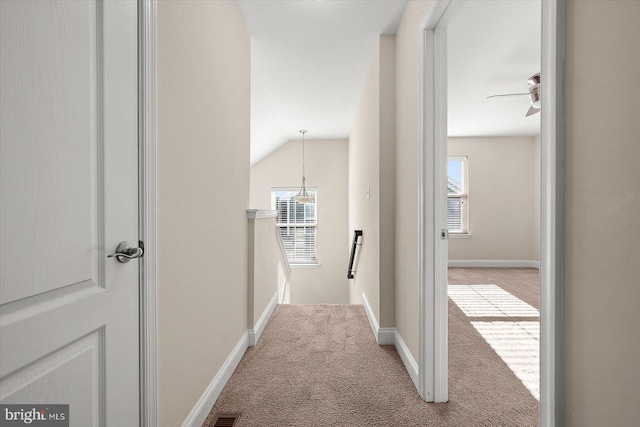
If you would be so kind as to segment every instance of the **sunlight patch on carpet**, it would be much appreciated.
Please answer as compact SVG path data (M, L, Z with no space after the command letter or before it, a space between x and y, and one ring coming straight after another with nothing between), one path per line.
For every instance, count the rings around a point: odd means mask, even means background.
M534 307L494 284L484 284L480 285L448 285L448 295L470 320L472 325L496 353L502 359L534 397L539 401L539 362L540 334L539 311ZM490 318L505 318L505 321L494 321ZM536 318L531 320L520 320L527 317ZM517 319L509 321L509 317Z
M480 285L448 285L448 295L464 313L469 317L539 317L539 311L535 308L494 284L484 284Z
M514 322L504 321L485 322L479 321L470 322L491 347L502 359L534 397L539 401L539 368L540 364L539 353L540 327L538 321L518 321Z

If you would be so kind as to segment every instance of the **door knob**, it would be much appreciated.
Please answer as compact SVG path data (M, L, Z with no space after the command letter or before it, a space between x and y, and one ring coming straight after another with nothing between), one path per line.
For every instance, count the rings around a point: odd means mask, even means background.
M110 258L115 257L118 262L123 263L128 263L132 259L139 258L143 256L144 252L143 245L140 241L140 247L135 247L132 243L127 241L122 241L117 247L115 252L107 256Z

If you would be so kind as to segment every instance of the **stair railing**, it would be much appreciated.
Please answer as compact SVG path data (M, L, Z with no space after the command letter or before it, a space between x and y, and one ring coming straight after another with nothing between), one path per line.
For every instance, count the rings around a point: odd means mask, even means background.
M363 231L361 230L354 230L354 236L352 245L351 250L349 263L347 277L348 279L352 279L355 277L354 274L356 272L354 264L356 256L356 251L357 247L362 245L362 241Z

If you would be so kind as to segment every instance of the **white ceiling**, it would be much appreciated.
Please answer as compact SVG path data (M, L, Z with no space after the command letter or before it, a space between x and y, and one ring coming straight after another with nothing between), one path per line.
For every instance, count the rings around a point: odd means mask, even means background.
M348 138L368 69L379 34L395 34L406 5L406 0L382 1L325 1L309 0L305 1L237 0L238 4L250 32L252 45L252 84L251 165L263 158L288 140L300 138L299 129L308 129L308 139L321 139Z
M351 0L294 0L290 1L260 0L236 0L251 34L252 50L251 133L251 164L255 164L290 139L300 139L299 129L308 129L307 139L348 138L373 52L380 34L393 34L397 29L406 5L406 0L355 1ZM488 95L528 91L527 78L540 70L540 0L522 0L497 1L474 0L465 2L458 10L448 30L449 136L514 136L539 134L540 114L525 118L529 105L528 96L486 99Z
M540 133L540 114L524 117L530 105L528 96L506 97L487 99L488 95L528 92L527 78L540 71L541 45L541 0L486 1L475 0L465 2L455 16L447 30L448 56L448 136L532 136Z

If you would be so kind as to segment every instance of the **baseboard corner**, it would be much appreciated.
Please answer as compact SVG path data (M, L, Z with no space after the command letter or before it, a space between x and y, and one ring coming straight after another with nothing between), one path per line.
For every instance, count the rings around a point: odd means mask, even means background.
M257 342L255 329L248 329L247 332L247 346L250 347L254 347Z
M377 336L377 343L380 345L395 345L395 336L396 328L379 328Z
M362 298L364 309L371 327L372 331L377 343L379 344L379 326L365 293L362 291Z
M268 304L253 328L248 330L248 346L255 346L257 343L269 320L275 309L278 304L278 292L276 292Z

